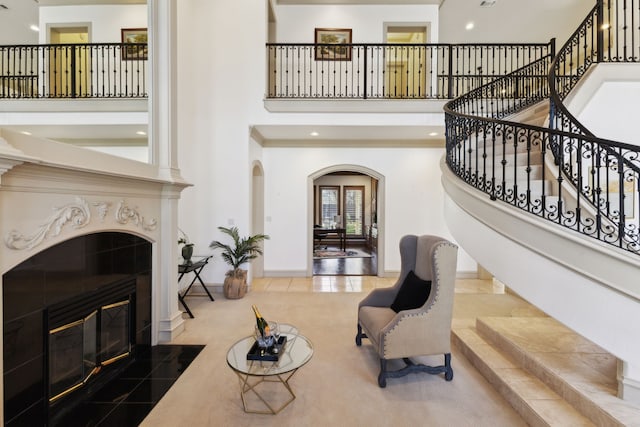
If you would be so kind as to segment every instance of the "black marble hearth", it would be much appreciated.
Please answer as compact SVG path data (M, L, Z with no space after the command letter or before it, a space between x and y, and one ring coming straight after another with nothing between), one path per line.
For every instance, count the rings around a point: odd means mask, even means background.
M198 345L161 345L152 347L138 355L135 362L101 390L76 408L72 414L57 421L54 425L59 426L117 426L126 427L139 425L151 410L200 352L204 346Z
M109 366L105 371L109 373L109 380L117 377L141 355L148 354L151 349L151 243L131 233L104 232L78 237L41 251L3 275L4 377L4 419L6 425L52 425L57 418L65 415L73 407L90 398L104 386L105 381L95 383L90 387L79 387L71 396L49 404L48 352L47 337L49 333L47 312L52 307L64 306L66 301L97 294L114 283L125 280L132 282L131 333L131 354L129 358Z

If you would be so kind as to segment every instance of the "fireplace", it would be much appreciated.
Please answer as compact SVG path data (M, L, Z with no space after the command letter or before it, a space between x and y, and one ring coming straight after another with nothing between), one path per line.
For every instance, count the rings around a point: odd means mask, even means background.
M81 401L94 393L124 369L135 359L137 353L151 346L151 242L132 234L113 232L101 232L73 238L36 254L3 275L4 323L4 420L6 425L50 425L57 417L70 412Z
M102 369L117 362L123 365L130 356L134 345L132 329L132 306L135 306L135 279L129 278L123 280L52 306L47 309L47 335L46 355L48 372L46 376L49 405L54 405L99 379Z

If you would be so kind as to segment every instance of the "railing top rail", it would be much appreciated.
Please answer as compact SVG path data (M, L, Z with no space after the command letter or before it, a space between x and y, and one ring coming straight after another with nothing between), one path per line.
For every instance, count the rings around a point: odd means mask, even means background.
M71 43L49 44L24 44L4 45L0 45L0 49L15 48L34 48L53 47L76 46L92 47L93 46L117 46L119 47L123 45L142 46L147 45L147 43L113 42L107 42L103 43Z
M580 35L586 25L595 17L599 10L600 4L596 4L583 20L580 25L568 39L566 43L562 46L553 60L549 71L548 78L550 93L550 97L552 102L556 108L561 110L563 115L582 132L586 135L593 136L593 133L588 130L566 107L557 89L557 83L558 79L556 71L559 67L559 63L564 57L564 55L573 45L572 41Z
M341 46L420 46L451 47L522 47L546 47L550 46L551 42L541 42L539 43L342 43ZM335 46L335 44L327 43L305 43L283 42L279 42L275 43L266 43L266 46Z

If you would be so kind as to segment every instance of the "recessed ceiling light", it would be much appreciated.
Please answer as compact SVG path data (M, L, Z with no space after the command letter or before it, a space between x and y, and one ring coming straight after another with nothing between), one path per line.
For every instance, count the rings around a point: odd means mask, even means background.
M436 132L433 132L429 133L429 136L436 136L439 134Z
M466 30L470 30L474 28L474 23L472 22L470 22L466 24L465 28Z
M29 27L32 31L39 32L39 27L37 25L33 24Z
M310 136L318 136L319 134L318 132L314 131L310 133Z
M32 135L32 133L27 131L21 131L22 134L27 135Z
M139 135L147 135L147 133L143 131L137 131L136 134Z

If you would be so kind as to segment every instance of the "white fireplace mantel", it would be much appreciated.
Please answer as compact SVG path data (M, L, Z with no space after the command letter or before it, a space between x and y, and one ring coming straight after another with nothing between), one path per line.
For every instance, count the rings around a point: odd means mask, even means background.
M36 138L0 129L0 224L1 248L0 267L2 274L41 251L62 242L80 236L103 231L132 233L152 242L152 344L171 340L183 330L184 326L177 298L177 262L179 258L177 241L176 210L181 191L189 185L180 178L166 178L159 167L53 141ZM174 263L162 262L167 259L175 259Z

